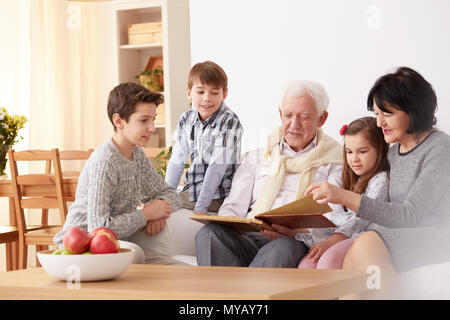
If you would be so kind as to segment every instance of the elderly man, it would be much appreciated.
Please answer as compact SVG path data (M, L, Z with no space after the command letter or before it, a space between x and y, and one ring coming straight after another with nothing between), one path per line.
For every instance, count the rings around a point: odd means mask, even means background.
M327 181L340 186L342 167L342 146L333 139L323 133L321 128L327 120L328 95L320 84L310 81L295 81L288 84L285 90L279 110L282 126L269 135L266 147L246 154L243 162L234 175L230 193L217 214L223 216L252 217L257 214L286 204L302 196L309 185L314 182ZM349 236L344 230L326 229L310 229L311 233L297 233L301 230L288 229L280 226L273 226L278 232L271 231L238 233L227 227L217 224L208 224L201 228L196 237L197 255L198 265L269 267L295 267L313 244L328 239L337 242ZM332 205L334 211L326 215L338 226L346 218L343 207Z

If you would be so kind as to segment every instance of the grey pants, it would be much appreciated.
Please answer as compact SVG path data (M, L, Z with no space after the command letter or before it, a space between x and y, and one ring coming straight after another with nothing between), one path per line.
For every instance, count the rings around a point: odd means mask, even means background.
M298 241L290 237L283 237L270 241L260 233L256 232L249 232L240 234L225 226L211 223L201 228L196 236L196 243L197 261L199 266L233 266L266 267L297 268L299 262L308 251L308 249L303 242Z
M186 190L181 192L180 193L180 197L181 195L183 201L182 206L182 208L193 210L195 209L196 202L193 202L189 201L189 189ZM220 208L223 203L225 198L221 198L219 199L213 199L208 209L206 210L209 212L218 212Z

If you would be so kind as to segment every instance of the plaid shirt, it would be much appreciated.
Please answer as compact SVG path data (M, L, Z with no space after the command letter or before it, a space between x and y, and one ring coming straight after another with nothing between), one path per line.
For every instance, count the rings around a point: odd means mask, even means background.
M170 160L178 164L184 164L190 155L191 163L184 180L185 184L184 190L189 189L189 201L196 202L198 198L202 188L203 181L209 166L213 164L225 166L225 172L218 187L214 192L213 199L225 198L230 193L232 178L239 164L240 155L241 139L243 132L242 126L236 114L223 103L222 103L219 109L204 122L201 121L197 111L193 108L183 113L179 120L177 131L177 140Z

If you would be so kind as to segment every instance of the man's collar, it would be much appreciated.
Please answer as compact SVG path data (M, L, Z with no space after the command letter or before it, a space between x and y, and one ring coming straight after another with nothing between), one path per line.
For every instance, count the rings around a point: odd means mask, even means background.
M289 152L297 154L302 152L311 150L312 148L316 147L317 143L318 136L316 132L316 134L315 137L309 145L303 149L297 152L293 150L285 140L285 139L283 136L280 142L280 151L281 153L285 150Z

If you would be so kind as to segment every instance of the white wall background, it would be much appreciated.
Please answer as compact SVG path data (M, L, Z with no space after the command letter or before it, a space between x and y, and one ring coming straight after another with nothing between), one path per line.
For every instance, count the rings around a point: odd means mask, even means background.
M338 131L342 125L358 117L370 114L366 109L367 94L377 78L397 66L404 65L417 70L434 86L438 97L439 109L437 115L439 128L450 134L450 0L287 0L191 0L191 50L192 64L209 59L221 65L229 76L229 94L226 102L239 116L246 132L242 149L246 151L264 143L265 133L280 124L277 108L281 99L279 91L284 82L294 79L311 79L323 84L330 95L329 118L323 129L330 135L341 141Z

